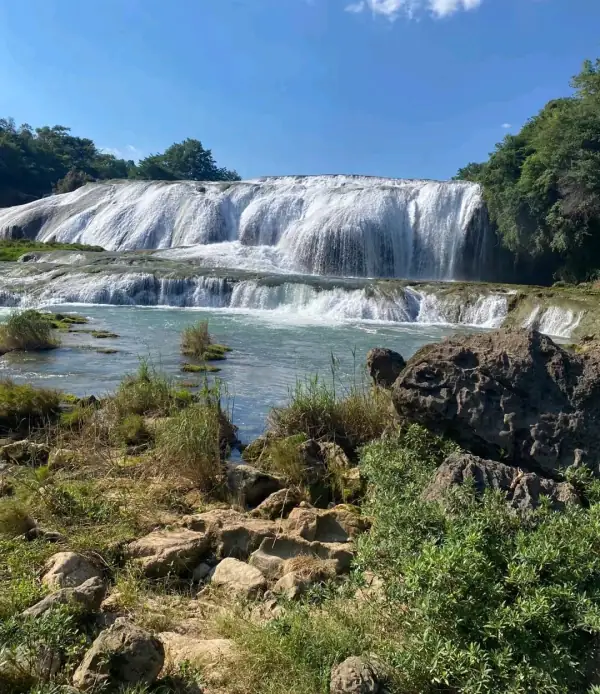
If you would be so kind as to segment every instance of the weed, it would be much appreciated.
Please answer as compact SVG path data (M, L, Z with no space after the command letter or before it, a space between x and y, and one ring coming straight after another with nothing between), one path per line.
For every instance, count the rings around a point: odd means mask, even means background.
M0 430L5 431L9 430L27 433L31 429L42 425L56 418L60 411L60 396L56 391L34 387L26 384L18 385L9 380L0 381Z
M127 446L134 446L146 443L150 440L151 436L145 424L144 418L140 415L136 414L128 414L118 424L115 430L115 440L119 443L125 444Z
M208 328L208 321L204 320L186 327L183 331L181 338L181 351L184 355L198 358L202 358L212 341Z
M59 346L59 342L53 334L53 327L51 321L43 314L35 310L13 311L6 322L0 326L0 351L4 353L17 350L30 351L37 351L53 349Z

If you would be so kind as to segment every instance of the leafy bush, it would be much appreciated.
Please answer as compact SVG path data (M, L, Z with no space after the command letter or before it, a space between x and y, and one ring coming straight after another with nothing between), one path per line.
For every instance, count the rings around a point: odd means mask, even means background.
M141 415L152 415L165 416L169 414L176 404L175 391L172 383L165 375L160 373L146 361L142 360L136 374L125 378L119 386L114 398L114 404L120 417L128 414Z
M18 350L33 351L54 349L60 344L53 334L52 322L43 314L35 310L13 311L6 322L0 326L0 352L8 352Z
M353 387L339 395L335 388L317 377L304 381L298 381L290 396L290 401L287 406L273 409L269 418L269 429L277 437L282 438L302 434L311 439L332 441L340 445L347 453L352 455L358 447L381 436L391 422L390 398L387 392L377 388L370 389Z
M49 389L35 388L29 385L18 385L9 380L2 380L0 384L0 430L15 430L24 431L41 425L56 418L60 411L60 397L57 392Z

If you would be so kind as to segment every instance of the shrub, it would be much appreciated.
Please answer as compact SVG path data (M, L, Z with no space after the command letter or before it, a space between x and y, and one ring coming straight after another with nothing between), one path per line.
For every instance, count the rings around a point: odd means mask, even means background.
M0 537L11 538L21 535L28 531L32 526L32 521L26 509L17 501L9 498L0 500Z
M118 424L116 428L115 435L117 442L125 444L127 446L134 446L144 444L150 439L150 435L145 425L144 419L141 415L133 414L128 414Z
M7 352L18 350L33 351L54 349L60 344L53 334L52 322L43 314L34 310L14 311L5 323L0 326L0 351Z
M181 352L186 356L195 357L200 359L204 358L204 355L211 343L211 337L208 330L208 321L203 320L187 327L183 330L181 338Z
M174 389L172 384L168 378L156 370L147 361L142 360L136 374L126 377L121 383L115 395L114 404L120 416L128 414L143 415L152 415L164 416L168 415L175 405Z
M287 406L273 409L269 418L269 429L277 437L282 438L302 434L311 439L332 441L338 444L350 455L354 454L357 448L381 436L391 422L390 397L386 391L377 388L365 389L354 387L340 395L336 391L334 386L330 386L317 376L304 382L298 381L290 396L290 401Z
M9 380L0 381L0 430L15 430L24 431L41 425L56 418L60 411L60 395L55 391L47 389L35 388L29 385L18 385Z

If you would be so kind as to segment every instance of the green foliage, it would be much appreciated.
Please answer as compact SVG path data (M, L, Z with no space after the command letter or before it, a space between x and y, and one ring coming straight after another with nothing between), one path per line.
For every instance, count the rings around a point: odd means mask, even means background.
M141 415L135 414L128 414L117 425L115 433L116 441L127 446L134 446L144 444L150 439L150 435L145 425L144 419Z
M317 376L304 381L298 381L290 395L290 401L287 406L273 409L269 417L269 429L276 437L281 438L302 434L311 439L324 440L336 442L350 455L359 447L379 437L390 423L390 401L388 392L378 389L363 389L359 387L353 387L341 393L336 392L335 385L330 385Z
M22 535L32 527L32 521L25 507L19 502L10 498L0 499L0 537L11 539L18 536Z
M122 416L129 414L167 416L176 405L176 392L170 380L151 366L148 361L142 360L136 374L126 377L121 383L115 395L114 401L118 414Z
M40 540L29 542L19 539L0 539L0 555L3 559L0 563L0 624L4 620L19 613L42 598L44 590L39 580L39 571L48 557L56 552L57 547ZM1 500L0 505L4 505L5 500Z
M60 411L60 396L56 391L34 387L26 384L18 385L9 380L0 381L0 431L16 430L26 432L31 428L35 428L55 419Z
M482 183L491 219L496 223L503 245L515 254L516 259L535 261L539 269L538 276L545 281L551 273L564 280L580 280L594 278L600 266L600 60L585 62L582 71L571 81L576 93L571 97L551 101L515 135L507 135L485 164L470 164L459 172L457 177Z
M2 239L0 242L0 261L16 261L23 255L27 253L34 252L69 251L99 252L105 250L101 247L75 243L43 242L26 239Z
M207 320L201 320L185 328L182 333L181 338L181 352L186 356L202 358L205 353L211 344L211 337L209 333Z
M39 351L57 348L59 343L52 332L53 328L52 321L45 315L35 310L13 311L6 322L0 325L0 352L8 352L17 350L30 351Z
M205 150L199 140L187 139L170 147L162 154L154 154L137 163L120 159L99 150L92 140L71 135L69 129L63 126L43 127L34 129L28 124L17 126L13 119L0 119L0 207L26 203L52 193L71 192L89 181L133 178L151 180L173 180L177 179L219 181L239 180L237 173L217 166L210 150Z

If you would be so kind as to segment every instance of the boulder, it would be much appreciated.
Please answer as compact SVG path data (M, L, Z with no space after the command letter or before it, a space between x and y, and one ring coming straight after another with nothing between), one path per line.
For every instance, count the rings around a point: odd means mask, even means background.
M0 447L0 461L9 464L17 465L38 466L47 465L50 451L48 445L35 443L27 440L7 444Z
M287 573L285 566L289 567L288 561L301 557L329 561L337 574L347 571L350 567L353 555L353 551L350 543L332 543L310 542L298 536L289 534L283 534L273 538L265 539L260 546L250 557L249 563L259 569L268 579L277 580Z
M73 683L76 688L82 690L114 690L127 685L152 685L157 678L163 666L165 657L163 644L148 632L119 617L113 625L98 636L74 674Z
M159 530L129 544L125 550L126 557L134 560L143 570L148 577L164 577L171 573L183 575L192 571L210 550L211 540L207 533L197 532L184 528L176 530Z
M233 642L227 639L210 639L204 640L172 632L163 632L157 636L164 646L165 654L165 668L176 670L181 666L188 664L202 672L203 681L212 686L218 686L224 683L227 667L234 663L235 652Z
M270 495L283 487L281 480L250 465L244 464L229 464L227 467L227 483L230 492L238 503L243 506L255 507L263 501Z
M64 588L47 596L37 603L23 612L23 615L28 616L38 617L51 609L60 605L73 605L80 609L83 613L88 614L93 613L99 610L106 593L106 587L98 577L92 577L79 586L72 588Z
M53 449L49 454L47 466L51 469L61 469L76 468L81 462L81 455L77 452L69 449L60 448L56 449Z
M226 558L219 563L214 570L211 577L211 584L218 587L222 587L229 591L251 598L256 597L265 590L267 585L265 577L261 571L255 567L232 558Z
M351 656L332 669L330 684L330 694L381 694L384 690L385 679L382 674L380 665L366 657Z
M231 509L217 509L200 514L184 517L182 521L183 526L198 533L202 533L207 537L210 548L217 558L233 557L242 560L247 559L251 552L258 548L264 539L270 537L275 537L280 530L279 524L266 520L251 517Z
M44 566L44 573L42 577L42 583L51 588L61 588L76 587L81 585L91 578L102 579L102 573L97 567L84 556L78 553L72 552L60 552L51 556Z
M384 348L372 348L367 355L367 368L372 379L375 385L390 389L406 365L404 358L398 353L392 350Z
M288 571L276 583L273 588L273 593L282 595L291 600L297 599L302 595L313 585L324 582L333 578L336 574L336 567L334 562L310 558L312 557L302 557L293 559L287 561L284 567L284 571Z
M524 471L518 468L494 461L483 459L473 455L456 453L449 456L438 469L432 481L424 492L424 499L429 500L442 500L451 488L462 485L468 482L473 484L476 494L482 495L487 488L504 493L508 504L518 511L529 511L538 507L542 496L548 497L553 507L558 510L564 508L565 504L581 504L580 500L573 486L567 482L557 482L534 473Z
M301 505L290 513L286 526L288 531L310 541L316 541L326 543L343 543L349 541L370 528L370 522L361 516L358 508L348 505L340 505L328 510L315 509L307 505Z
M295 506L297 506L302 500L301 494L297 490L289 488L284 488L271 494L261 503L257 507L251 514L255 517L260 517L272 520L279 518L285 518Z
M455 336L440 343L424 347L412 357L393 387L393 400L397 413L405 420L422 424L435 432L449 436L476 455L538 470L549 476L556 476L560 469L586 462L600 444L600 349L594 349L582 354L568 353L546 336L534 331L517 329L496 331L484 334Z

